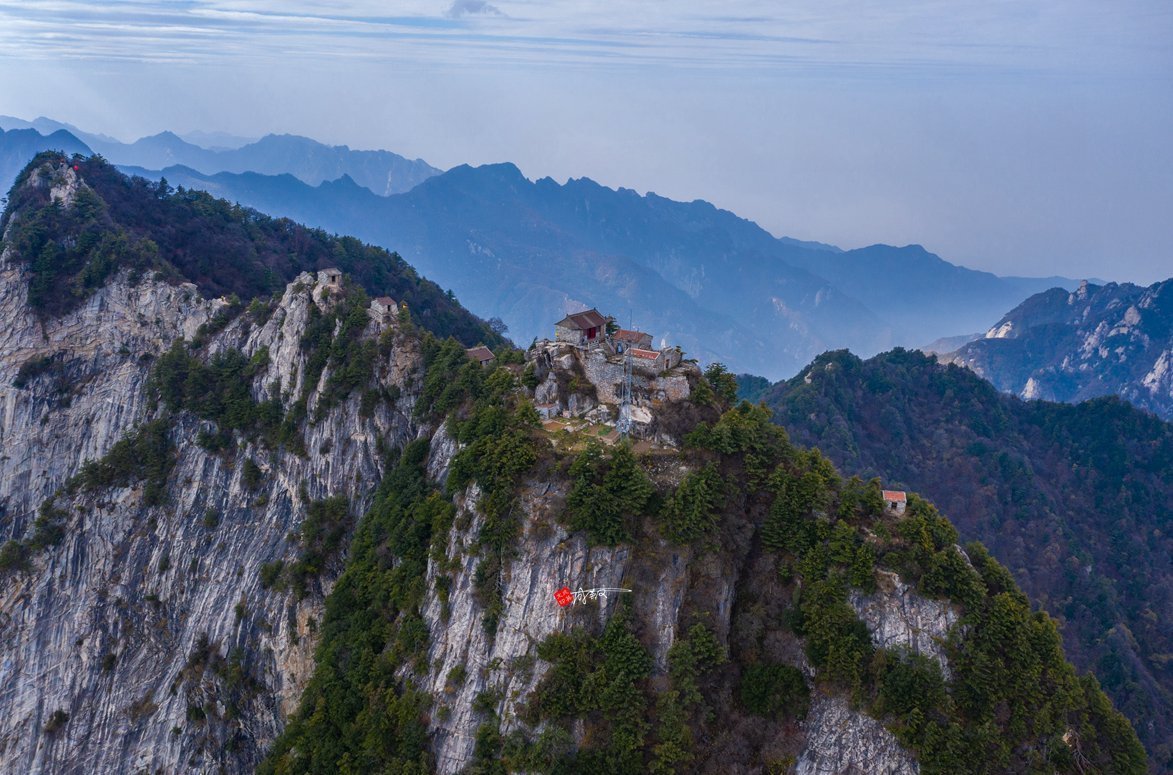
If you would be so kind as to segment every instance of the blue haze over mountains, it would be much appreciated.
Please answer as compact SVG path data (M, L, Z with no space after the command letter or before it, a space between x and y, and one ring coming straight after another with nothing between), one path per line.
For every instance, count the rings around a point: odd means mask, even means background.
M19 151L8 151L14 132L0 136L0 184L5 188L36 150L51 148L83 153L86 144L128 172L199 190L333 232L348 234L394 250L426 276L451 289L465 306L484 317L501 317L518 344L549 334L553 322L568 311L594 306L698 358L776 379L791 376L823 350L847 348L865 357L896 345L921 346L936 338L982 331L1029 295L1056 286L1075 288L1077 282L1064 278L1008 278L955 266L916 245L901 247L878 245L846 251L827 245L774 237L756 224L702 200L686 203L625 189L613 190L584 177L559 184L548 177L531 182L512 163L456 168L443 172L385 151L356 151L289 136L269 136L235 149L207 150L166 132L127 145L45 119L28 122L0 117L0 127L25 126L58 132L36 149L23 134ZM74 134L81 134L80 148L67 146Z
M116 164L158 169L175 165L183 165L207 173L252 171L264 174L291 174L312 186L347 175L372 191L384 195L404 192L441 171L418 159L410 160L388 151L353 150L345 146L328 146L306 138L290 135L268 135L255 141L214 134L192 133L196 137L205 137L212 143L242 144L238 147L215 146L206 148L187 141L172 132L163 132L126 144L103 135L88 133L70 125L41 117L31 122L0 115L0 125L6 129L31 128L45 134L64 131ZM10 184L10 179L4 178L4 191Z

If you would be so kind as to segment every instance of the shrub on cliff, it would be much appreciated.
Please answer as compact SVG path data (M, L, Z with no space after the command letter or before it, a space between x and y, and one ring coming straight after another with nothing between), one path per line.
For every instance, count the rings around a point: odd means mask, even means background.
M592 441L571 465L569 472L573 484L567 503L571 529L585 531L591 543L611 545L631 540L633 521L642 515L653 494L653 486L637 462L630 446L626 443L618 445L608 457L598 443Z

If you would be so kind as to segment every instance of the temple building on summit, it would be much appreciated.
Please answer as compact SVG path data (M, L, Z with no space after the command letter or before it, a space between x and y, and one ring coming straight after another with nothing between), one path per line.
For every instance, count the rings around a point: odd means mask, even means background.
M612 317L593 308L568 314L554 324L554 338L535 341L527 353L527 365L539 383L534 390L535 407L542 418L579 418L608 425L623 417L633 436L671 444L678 443L665 424L655 419L671 406L687 400L693 384L701 378L699 368L693 361L685 361L680 347L655 347L653 334L644 331L620 328Z
M604 317L594 308L586 311L569 314L555 325L555 341L564 342L578 346L586 346L602 343L605 339L608 319Z

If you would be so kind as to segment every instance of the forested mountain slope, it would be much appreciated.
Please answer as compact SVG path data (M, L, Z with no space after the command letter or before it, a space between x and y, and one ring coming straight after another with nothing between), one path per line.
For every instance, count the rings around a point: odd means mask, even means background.
M1024 401L998 393L990 384L957 366L942 366L917 352L895 351L864 361L844 352L823 355L798 376L767 391L765 399L796 442L819 447L843 471L918 490L949 514L966 540L981 540L1009 569L1034 602L1059 619L1067 652L1079 667L1094 670L1107 691L1135 724L1161 770L1173 766L1169 742L1173 737L1173 674L1167 657L1173 650L1168 622L1173 620L1173 427L1112 397L1074 405Z
M886 511L877 484L841 478L823 455L795 446L759 407L733 404L734 381L719 370L683 370L676 394L640 404L679 442L602 446L597 427L547 430L533 405L539 387L595 405L603 394L575 364L499 347L494 368L470 360L463 344L420 326L430 297L383 253L387 281L419 293L413 306L388 315L354 280L304 272L245 306L200 290L261 287L305 254L278 252L282 233L317 241L290 223L110 176L107 166L48 156L26 171L7 214L0 258L0 310L8 324L0 337L0 575L0 770L37 773L165 771L284 772L844 772L1144 772L1145 757L1133 731L1090 676L1079 676L1065 660L1057 631L979 544L965 545L935 507L913 495L904 515ZM203 217L214 240L176 236ZM477 320L453 303L451 325L477 330ZM598 405L593 422L614 422L614 406ZM344 243L321 236L332 256L348 257Z

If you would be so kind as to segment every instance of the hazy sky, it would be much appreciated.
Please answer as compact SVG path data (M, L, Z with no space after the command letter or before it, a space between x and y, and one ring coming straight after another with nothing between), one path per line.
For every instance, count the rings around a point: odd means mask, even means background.
M250 136L279 131L362 148L385 148L441 166L511 160L529 176L580 177L681 199L703 198L757 221L775 234L855 246L918 242L952 261L1005 274L1060 274L1148 282L1173 275L1173 0L868 0L731 0L703 3L696 0L326 0L103 0L0 0L0 113L30 118L45 115L126 140L163 130L219 130Z

